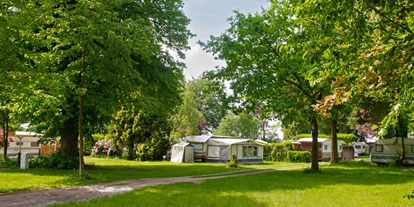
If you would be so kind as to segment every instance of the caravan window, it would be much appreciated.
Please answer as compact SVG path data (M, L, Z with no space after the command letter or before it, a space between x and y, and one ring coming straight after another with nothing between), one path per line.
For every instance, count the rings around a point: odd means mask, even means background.
M411 152L414 152L414 145L412 145L411 148Z
M328 150L328 145L324 145L324 150Z
M339 151L341 151L342 150L342 146L340 145L339 147Z
M353 148L357 149L361 149L361 145L355 145L355 147Z
M243 157L256 156L257 156L258 152L258 150L257 146L243 146Z
M191 144L193 145L195 150L202 150L203 149L203 145L201 144Z
M383 152L383 145L376 145L376 152Z
M39 143L37 142L31 142L31 147L39 147Z

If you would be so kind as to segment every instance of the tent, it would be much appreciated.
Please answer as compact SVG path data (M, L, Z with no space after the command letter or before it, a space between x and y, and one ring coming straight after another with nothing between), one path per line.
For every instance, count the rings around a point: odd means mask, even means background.
M194 162L194 146L193 146L189 143L178 143L174 145L173 144L171 155L171 162L177 163L186 162L186 163L190 162Z
M259 144L253 140L247 139L223 138L210 138L207 142L207 161L214 162L226 162L232 159L234 155L240 163L250 163L263 162L263 146Z

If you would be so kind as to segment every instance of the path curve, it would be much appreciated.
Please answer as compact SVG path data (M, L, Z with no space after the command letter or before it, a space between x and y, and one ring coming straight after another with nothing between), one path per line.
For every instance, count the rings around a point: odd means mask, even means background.
M170 184L182 182L188 182L199 183L205 180L212 179L217 179L231 177L242 176L276 171L300 169L303 167L284 167L276 169L258 169L234 171L212 174L193 176L165 178L154 178L134 179L122 180L111 182L69 187L60 188L44 189L28 191L17 192L0 194L0 206L5 207L41 207L53 204L61 203L65 203L73 201L84 201L104 196L110 196L131 191L135 189L164 184Z

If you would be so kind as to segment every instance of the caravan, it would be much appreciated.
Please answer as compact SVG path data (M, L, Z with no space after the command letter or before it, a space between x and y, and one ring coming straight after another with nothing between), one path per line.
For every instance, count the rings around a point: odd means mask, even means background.
M370 149L369 145L364 142L356 142L354 143L354 147L355 153L357 153L359 155L368 155L369 153L369 149Z
M391 139L380 139L376 141L373 147L371 152L370 157L371 162L379 164L385 164L399 159L401 155L402 145L401 140L402 142L401 138L393 138ZM409 165L413 165L414 163L414 139L407 138L409 139L404 139L405 151L405 164Z

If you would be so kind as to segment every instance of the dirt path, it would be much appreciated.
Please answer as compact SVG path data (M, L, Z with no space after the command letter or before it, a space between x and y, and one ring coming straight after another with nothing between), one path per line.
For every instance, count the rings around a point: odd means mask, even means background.
M94 184L82 186L36 190L1 194L0 197L0 206L5 207L36 207L45 206L58 203L64 203L72 201L83 201L104 196L110 196L131 191L140 188L164 184L170 184L182 182L188 182L199 183L208 179L217 179L230 177L241 176L263 173L274 171L299 169L300 167L284 167L277 169L258 169L235 171L192 177L159 178L132 179L116 181L107 183Z

